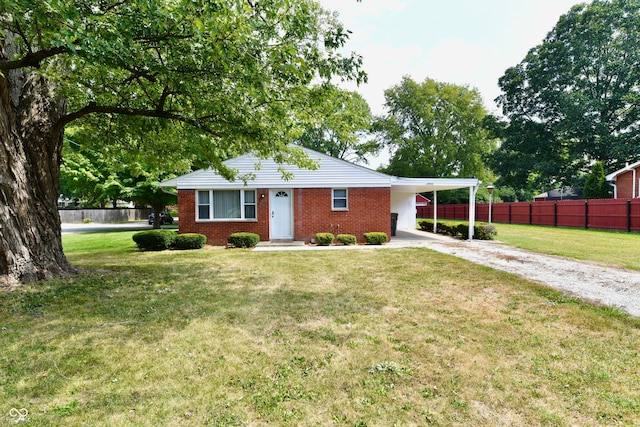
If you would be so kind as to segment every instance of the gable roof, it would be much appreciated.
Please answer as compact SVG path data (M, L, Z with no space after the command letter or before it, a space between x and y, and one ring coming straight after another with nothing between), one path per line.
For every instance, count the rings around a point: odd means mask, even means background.
M391 182L394 177L339 159L302 147L298 147L306 153L308 157L319 164L319 169L314 170L301 168L290 164L279 164L271 159L261 159L252 154L246 154L223 162L227 167L237 170L239 176L251 174L255 177L245 185L241 180L228 181L212 169L203 169L163 182L159 186L183 189L238 188L242 187L259 188L279 188L283 187L302 188L334 187L338 186L361 187L391 187ZM284 180L281 168L294 175L290 180Z
M610 174L605 177L606 181L615 181L618 175L620 175L637 168L640 167L640 161L637 162L630 165L628 164L623 168L616 171Z
M578 200L582 199L583 189L579 188L559 188L557 189L553 189L541 194L534 196L534 200L538 199L555 200Z
M419 193L415 195L416 203L417 206L425 206L429 205L430 201L431 200L420 194Z
M289 164L279 164L272 159L261 159L252 154L247 154L222 162L227 166L238 171L239 176L253 174L254 178L245 185L242 180L229 181L211 169L203 169L160 183L160 187L170 187L179 189L227 189L250 188L316 188L339 187L389 187L395 192L414 193L476 187L481 183L477 178L409 178L392 176L302 147L298 147L306 153L309 158L318 162L320 169L312 170ZM283 179L281 168L294 175L290 180Z

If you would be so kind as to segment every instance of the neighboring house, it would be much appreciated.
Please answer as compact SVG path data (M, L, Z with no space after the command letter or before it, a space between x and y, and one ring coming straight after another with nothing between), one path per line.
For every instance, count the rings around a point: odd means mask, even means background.
M388 175L304 148L299 147L312 159L318 162L319 168L315 170L303 169L293 165L281 165L272 160L264 160L249 154L225 161L225 165L238 171L239 176L250 174L254 177L245 184L241 181L230 182L211 169L197 171L163 182L160 186L177 188L180 217L179 228L181 233L204 233L210 245L225 245L233 232L252 232L258 234L262 241L277 240L295 240L309 242L319 232L354 234L361 243L365 232L386 232L391 238L391 213L398 213L397 228L416 228L416 193L469 187L473 201L479 184L478 179L401 178ZM281 174L283 168L294 176L286 181ZM472 228L475 202L470 208Z
M419 207L429 206L430 202L430 200L424 196L420 194L416 194L416 206Z
M606 181L614 188L614 197L615 199L619 198L628 199L640 197L640 162L637 162L630 165L628 163L625 167L610 174L605 177Z
M583 191L582 189L570 188L561 188L559 189L554 189L544 193L534 196L534 201L547 201L570 200L581 200Z

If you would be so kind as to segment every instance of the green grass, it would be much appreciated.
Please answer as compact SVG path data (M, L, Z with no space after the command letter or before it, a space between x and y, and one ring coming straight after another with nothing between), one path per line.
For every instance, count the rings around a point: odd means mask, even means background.
M513 426L640 425L640 321L611 309L595 307L534 283L426 249L284 252L215 249L194 251L138 252L131 238L132 232L64 235L65 252L82 273L73 279L47 282L0 295L0 425L11 425L10 408L27 408L30 425L153 426L335 425L346 426L434 425L506 425Z
M633 269L640 270L640 234L608 231L534 226L495 223L498 233L497 240L513 246L538 252L543 253L596 262Z

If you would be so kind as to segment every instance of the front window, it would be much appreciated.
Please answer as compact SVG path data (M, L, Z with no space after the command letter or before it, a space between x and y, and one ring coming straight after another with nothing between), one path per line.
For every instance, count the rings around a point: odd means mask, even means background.
M210 210L210 191L198 191L198 219L211 219Z
M332 210L348 210L348 194L347 189L332 189Z
M198 220L224 219L256 219L256 190L199 190L197 197L197 205Z

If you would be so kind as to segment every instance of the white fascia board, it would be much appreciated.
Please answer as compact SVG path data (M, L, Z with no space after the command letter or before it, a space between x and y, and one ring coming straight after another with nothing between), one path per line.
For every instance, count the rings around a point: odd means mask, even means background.
M410 178L394 177L391 185L392 191L420 193L421 192L436 191L451 190L455 189L475 187L479 185L480 181L475 178Z
M160 188L161 187L172 188L176 188L177 186L177 182L178 178L174 178L169 180L159 183Z
M640 161L634 163L605 176L605 180L608 181L614 181L617 176L636 168L640 167Z

